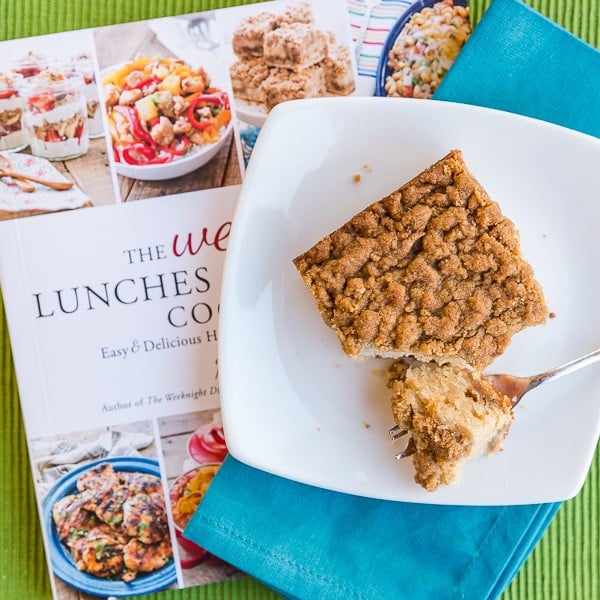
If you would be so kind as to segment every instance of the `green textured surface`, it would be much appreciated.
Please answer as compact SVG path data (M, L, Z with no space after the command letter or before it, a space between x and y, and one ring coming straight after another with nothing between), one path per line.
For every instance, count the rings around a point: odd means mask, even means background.
M51 598L22 422L5 318L0 306L0 453L0 600L24 599L43 600ZM577 497L564 503L544 536L501 600L589 600L600 598L600 453L597 452L585 485ZM0 40L117 23L250 3L242 0L106 0L100 1L70 0L0 0ZM528 0L528 4L594 46L600 47L600 0ZM145 597L156 600L273 600L279 597L256 581L245 579L174 592L164 592ZM490 0L471 0L472 20L477 24Z

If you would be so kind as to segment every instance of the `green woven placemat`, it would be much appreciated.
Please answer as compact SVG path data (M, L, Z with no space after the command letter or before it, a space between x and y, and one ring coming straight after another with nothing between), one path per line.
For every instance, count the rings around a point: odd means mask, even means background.
M0 301L0 600L49 600L51 595L44 555L12 360L3 308ZM564 503L550 527L518 575L503 596L501 600L592 600L600 597L600 452L597 452L586 483L577 497ZM82 0L0 0L0 40L171 15L251 3L247 0L108 0L89 2ZM600 2L596 0L528 0L528 4L594 46L600 47ZM280 597L252 579L245 578L197 588L153 594L146 598L157 600L273 600ZM491 0L470 0L473 22L477 23Z

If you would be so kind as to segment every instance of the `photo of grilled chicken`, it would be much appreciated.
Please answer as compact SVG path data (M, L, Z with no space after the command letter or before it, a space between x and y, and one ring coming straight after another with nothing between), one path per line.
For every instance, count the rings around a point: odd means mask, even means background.
M172 552L170 545L170 541L164 541L149 545L145 545L136 538L132 538L126 545L123 550L123 554L125 565L129 570L143 572L149 572L160 568L165 565L165 557L170 556Z
M72 554L77 568L82 571L101 578L118 579L128 582L134 580L139 574L154 571L168 564L172 559L172 550L164 498L160 478L148 473L124 471L115 471L110 463L104 462L89 469L78 478L76 485L77 491L58 500L52 507L52 515L59 539Z
M132 581L136 576L136 572L125 568L123 551L124 547L123 541L103 527L94 527L86 531L85 537L75 539L71 545L77 568L97 577L110 578L119 578L125 581Z
M81 492L88 490L100 490L105 487L114 485L118 483L118 477L112 466L108 463L101 463L83 474L77 481L77 489Z
M162 493L162 485L160 479L152 475L149 475L145 473L135 472L120 472L120 478L124 485L134 492L139 492L147 494L151 494L157 492Z
M149 544L158 543L168 536L168 523L166 517L166 510L165 503L162 493L155 492L149 495L142 493L132 495L123 505L123 520L122 529L130 537L139 539L142 543Z

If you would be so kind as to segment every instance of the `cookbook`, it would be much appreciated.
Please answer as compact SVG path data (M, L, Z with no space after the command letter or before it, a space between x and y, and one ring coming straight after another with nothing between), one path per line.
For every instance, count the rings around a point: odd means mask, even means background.
M55 599L131 596L213 583L245 575L184 537L184 529L228 452L219 411L218 329L220 281L237 199L254 144L269 113L281 102L325 96L376 95L429 98L469 35L468 7L463 0L433 2L398 0L373 5L362 0L317 2L277 1L3 42L0 57L0 281L7 318L52 589Z

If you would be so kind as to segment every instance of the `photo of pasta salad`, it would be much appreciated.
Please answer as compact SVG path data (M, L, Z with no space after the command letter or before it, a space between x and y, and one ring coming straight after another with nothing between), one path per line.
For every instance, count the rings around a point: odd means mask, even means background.
M441 0L414 13L401 30L389 53L387 62L388 74L385 79L385 91L387 96L398 97L431 98L445 74L450 68L471 32L468 7L455 4L454 0Z

